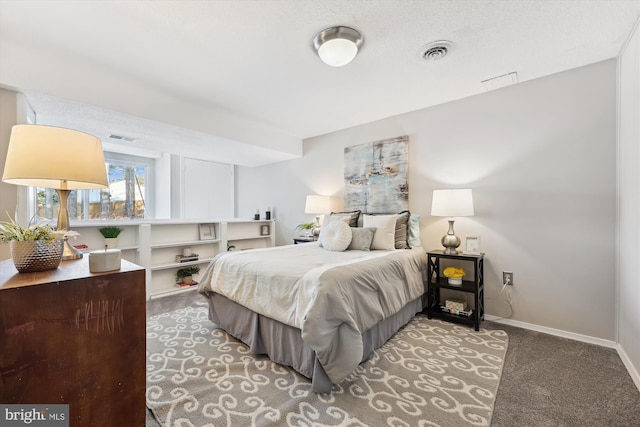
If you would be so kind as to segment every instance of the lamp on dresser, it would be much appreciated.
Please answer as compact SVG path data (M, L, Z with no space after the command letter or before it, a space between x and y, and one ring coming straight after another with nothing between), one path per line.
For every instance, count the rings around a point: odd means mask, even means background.
M329 196L317 195L309 195L306 197L305 212L307 214L312 214L316 215L316 228L314 231L314 235L319 234L320 226L320 215L327 214L331 212L331 199Z
M70 192L77 189L104 189L108 184L103 151L100 139L87 133L58 127L41 125L16 125L12 128L2 181L18 185L52 188L56 190L60 203L60 207L57 222L57 230L69 230L69 220L67 202ZM62 260L77 259L82 258L82 253L68 243L65 237Z
M448 217L449 228L447 234L441 238L441 242L445 249L445 254L453 255L458 254L457 248L460 246L461 241L459 237L455 235L454 228L454 217L465 216L474 216L473 198L471 189L446 189L442 190L433 190L431 216L439 216Z

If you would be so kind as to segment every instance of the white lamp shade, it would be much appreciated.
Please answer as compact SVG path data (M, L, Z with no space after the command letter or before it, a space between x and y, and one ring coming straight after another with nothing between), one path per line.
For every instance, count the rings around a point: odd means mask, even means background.
M97 189L106 187L108 183L101 141L95 136L82 132L58 127L38 125L15 125L12 129L2 180L11 184L73 190L74 189Z
M445 190L434 190L433 193L431 213L432 216L454 217L465 216L473 216L474 214L473 198L471 189L447 189Z
M344 66L354 59L358 52L358 48L355 43L350 40L338 38L336 39L326 41L318 50L318 54L322 61L331 66L336 67Z
M307 214L325 214L331 212L331 199L329 196L315 195L309 195L306 197L305 212Z

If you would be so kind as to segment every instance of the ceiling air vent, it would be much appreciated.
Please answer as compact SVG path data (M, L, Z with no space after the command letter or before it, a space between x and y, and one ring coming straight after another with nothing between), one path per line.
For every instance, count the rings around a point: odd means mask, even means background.
M517 76L517 72L513 72L502 75L496 77L481 81L481 83L486 92L494 89L496 89L514 84L518 82Z
M125 136L113 134L111 134L110 133L109 138L120 141L127 142L135 142L136 140L137 139Z
M452 47L452 43L444 40L440 40L429 43L421 48L421 57L426 60L431 61L439 60L443 58L448 54Z

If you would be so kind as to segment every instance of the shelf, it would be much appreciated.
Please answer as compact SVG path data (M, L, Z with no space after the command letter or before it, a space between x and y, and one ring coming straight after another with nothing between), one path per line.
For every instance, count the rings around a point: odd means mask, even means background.
M443 311L438 307L434 307L436 308L432 308L431 317L434 317L449 321L471 325L475 325L476 321L474 315L468 316L464 316L450 313Z
M168 269L174 268L178 268L186 266L193 265L208 263L214 258L212 257L200 259L196 261L182 262L183 263L177 262L157 265L153 265L149 268L153 271Z
M436 287L466 292L472 293L476 293L476 286L474 281L465 281L460 285L453 285L449 284L447 278L440 277L437 281L431 281L431 285Z
M248 240L267 239L273 237L270 235L266 235L262 236L251 236L237 237L229 238L228 241L233 241Z
M190 246L205 245L209 244L218 243L222 240L219 239L214 239L210 240L198 240L178 242L162 243L149 245L151 249L171 248L174 247Z

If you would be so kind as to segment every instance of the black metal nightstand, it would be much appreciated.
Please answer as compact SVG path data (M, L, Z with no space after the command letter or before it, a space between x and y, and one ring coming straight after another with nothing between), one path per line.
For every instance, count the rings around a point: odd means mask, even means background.
M430 318L434 317L449 321L472 325L478 332L480 323L484 318L484 301L483 260L484 254L463 254L461 253L454 255L445 254L443 250L434 250L427 252L428 264L428 283L426 315ZM443 303L440 298L440 289L448 289L473 294L474 296L474 303L473 312L468 316L449 312L443 307ZM473 280L463 280L461 285L451 285L446 277L441 276L440 262L443 258L473 264Z
M298 237L293 239L294 240L294 244L299 244L312 242L316 241L315 239L311 238L302 237Z

